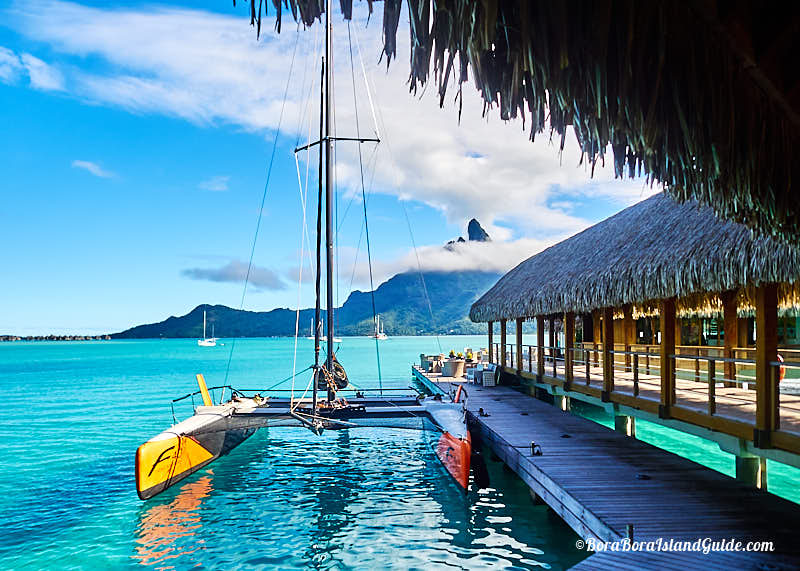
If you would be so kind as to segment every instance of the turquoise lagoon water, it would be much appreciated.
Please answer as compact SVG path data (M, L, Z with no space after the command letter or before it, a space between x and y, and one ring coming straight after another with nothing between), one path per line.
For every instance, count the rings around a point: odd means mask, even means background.
M169 399L196 390L194 374L202 371L210 385L223 384L231 344L203 349L191 340L166 340L0 344L0 390L6 411L0 424L1 459L0 468L0 568L142 568L320 568L325 569L530 567L565 569L586 555L573 547L577 536L544 506L532 504L526 486L498 463L487 459L492 487L462 495L433 455L430 436L422 432L363 429L327 432L320 438L301 428L262 429L237 449L156 498L142 503L135 493L133 467L135 447L172 424ZM293 339L237 339L228 377L231 385L246 388L266 387L292 374ZM418 338L392 338L380 344L384 387L408 387L411 365L421 354L486 345L483 337ZM345 338L337 354L357 386L374 387L378 384L373 340ZM310 364L312 341L300 339L297 371ZM192 413L188 399L175 411L179 421Z

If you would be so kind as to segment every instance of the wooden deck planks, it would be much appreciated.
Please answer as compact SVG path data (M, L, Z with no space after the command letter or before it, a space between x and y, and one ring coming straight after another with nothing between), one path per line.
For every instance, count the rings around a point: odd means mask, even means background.
M473 437L487 445L583 538L616 539L626 536L628 525L632 523L634 540L678 539L691 540L707 537L718 539L739 538L746 541L764 540L775 542L777 554L750 553L597 553L578 565L576 569L633 569L652 568L685 570L701 564L709 569L754 568L762 564L778 565L779 569L800 568L800 547L794 534L800 527L800 506L765 492L747 487L734 479L686 459L569 413L507 387L485 388L466 384ZM531 456L531 440L542 446L543 456ZM438 385L445 390L453 381L448 379ZM484 417L477 415L480 407L490 414Z

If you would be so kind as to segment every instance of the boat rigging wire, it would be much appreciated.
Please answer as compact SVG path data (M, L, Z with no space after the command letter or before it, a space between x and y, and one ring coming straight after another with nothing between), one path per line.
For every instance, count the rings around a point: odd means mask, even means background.
M239 311L243 309L245 299L255 251L262 220L264 208L272 173L273 166L281 130L289 88L291 81L300 34L300 27L299 22L296 31L295 40L290 67L282 102L278 122L276 129L265 182L263 191L255 230L241 297ZM236 343L236 337L233 337L226 366L224 384L227 384L229 376L231 362Z
M439 351L442 352L441 340L436 327L435 319L432 308L432 303L428 292L423 273L420 259L409 216L404 203L401 199L397 199L404 213L417 264L417 269L421 283L424 297L427 303L431 320ZM397 180L397 162L392 151L387 134L386 124L380 106L372 106L376 132L378 132L378 123L380 122L384 136L381 140L386 143L386 147L395 176L395 180ZM360 58L361 53L357 30L354 33L356 39L356 43ZM365 81L367 80L366 71L365 72ZM370 96L370 102L372 105L372 99Z
M310 163L309 156L311 150L307 150L305 181L304 189L299 168L298 154L294 152L303 220L301 229L297 297L292 372L293 372L290 403L290 408L294 409L294 397L295 385L294 381L297 362L297 355L299 332L299 321L302 287L303 267L305 259L305 246L308 245L309 259L309 266L313 269L311 262L311 248L308 235L307 218L308 183L310 171ZM299 143L302 124L311 102L311 95L315 82L312 75L308 93L298 125L298 133L295 145L296 148ZM315 62L319 54L318 27L315 28L314 53L311 60ZM307 143L311 140L312 115L309 110L308 120ZM303 86L305 86L306 71L310 66L304 66ZM308 389L308 385L304 394Z
M357 143L358 151L361 190L364 218L364 224L367 250L370 285L370 293L372 308L377 368L380 394L383 394L381 366L378 333L378 325L375 298L375 293L371 255L371 250L367 211L366 192L365 193L363 158L361 148L361 143ZM357 138L361 138L358 111L358 103L356 94L353 52L350 21L347 22L351 74L353 89L353 95L356 130L356 134Z

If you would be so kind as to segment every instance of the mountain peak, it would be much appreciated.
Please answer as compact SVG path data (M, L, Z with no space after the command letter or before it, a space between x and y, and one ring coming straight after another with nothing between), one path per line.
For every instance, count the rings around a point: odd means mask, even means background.
M469 221L468 226L468 237L469 241L478 241L482 242L491 241L491 240L488 234L482 227L478 221L474 218Z

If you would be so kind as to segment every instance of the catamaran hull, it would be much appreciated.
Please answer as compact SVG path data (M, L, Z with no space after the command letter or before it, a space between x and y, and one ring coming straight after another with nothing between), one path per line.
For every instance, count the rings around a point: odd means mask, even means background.
M144 500L149 499L234 449L266 423L231 416L221 417L214 415L197 415L175 426L143 444L137 449L135 464L136 483L138 496ZM183 424L191 424L187 427L182 427Z
M468 489L470 469L471 453L471 437L467 430L465 438L460 438L453 435L448 432L443 433L438 440L436 448L436 455L449 473L460 487L465 491Z

